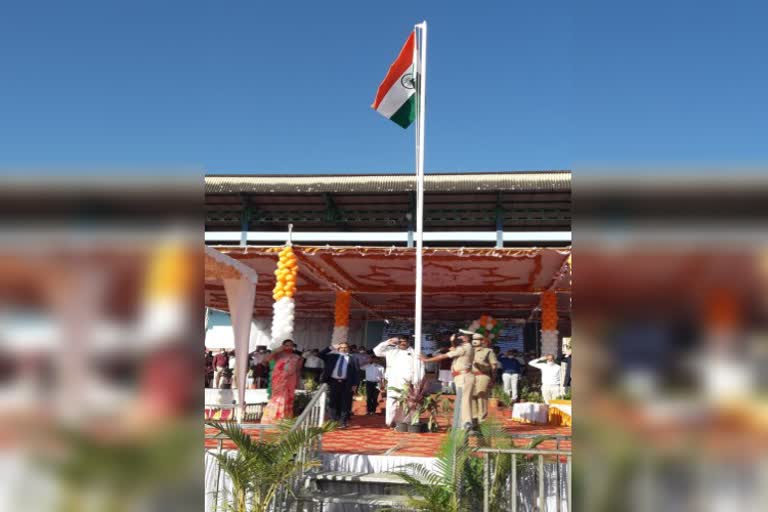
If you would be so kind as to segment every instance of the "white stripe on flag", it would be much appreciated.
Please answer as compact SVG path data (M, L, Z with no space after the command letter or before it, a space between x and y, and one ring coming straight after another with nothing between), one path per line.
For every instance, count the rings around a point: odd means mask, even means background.
M376 110L385 117L391 118L415 92L415 88L411 89L405 88L402 84L402 80L404 76L409 74L413 77L413 66L410 66L398 79L387 92Z

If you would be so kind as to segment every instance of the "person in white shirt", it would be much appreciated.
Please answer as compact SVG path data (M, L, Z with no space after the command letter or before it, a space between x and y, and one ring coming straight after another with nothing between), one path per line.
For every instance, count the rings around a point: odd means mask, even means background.
M305 359L304 367L315 368L324 368L324 361L319 355L318 349L311 349L313 350L303 352L303 356Z
M529 365L540 370L542 374L541 379L541 383L542 397L547 404L552 400L559 398L561 389L561 366L555 362L555 357L551 354L547 354L542 358L536 359L529 362Z
M372 357L367 351L364 347L359 347L352 355L357 359L360 370L360 379L363 383L365 379L365 373L363 367L370 363Z
M236 372L236 363L235 352L233 349L230 353L229 361L228 362L229 368L233 376L232 381L232 389L237 389L237 380L234 376Z
M382 342L373 349L375 356L386 359L386 370L385 374L388 388L404 388L413 378L414 368L419 368L423 378L423 366L417 359L414 351L410 346L408 339L404 336L390 338ZM404 411L400 410L396 401L399 394L388 389L386 405L386 416L385 421L388 426L394 426L394 424L405 420Z
M228 364L230 369L234 372L236 367L235 352L236 351L232 351L229 355L229 359Z
M370 362L362 367L365 372L365 380L367 403L367 415L375 415L378 405L378 401L380 389L379 387L382 383L384 379L384 367L380 364L378 359L371 358Z
M306 351L303 355L305 362L303 366L305 374L304 376L305 380L311 376L316 382L319 381L321 373L324 368L325 364L323 360L319 355L319 352L316 348L310 351Z
M360 347L356 355L359 364L361 368L365 367L367 365L371 362L372 357L368 353L364 347Z

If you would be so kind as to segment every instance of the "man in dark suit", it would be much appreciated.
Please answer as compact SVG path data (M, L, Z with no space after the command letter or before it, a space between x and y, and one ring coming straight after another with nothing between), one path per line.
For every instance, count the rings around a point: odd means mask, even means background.
M339 422L341 428L347 428L353 395L356 391L359 383L359 365L357 359L351 355L349 346L345 341L334 347L329 347L323 350L320 354L325 363L321 380L328 383L330 388L330 397L329 410L332 420Z

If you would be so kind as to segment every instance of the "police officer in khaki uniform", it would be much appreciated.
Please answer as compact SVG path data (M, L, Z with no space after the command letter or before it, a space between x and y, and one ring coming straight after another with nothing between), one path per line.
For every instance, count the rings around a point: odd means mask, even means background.
M489 340L480 334L473 334L472 339L472 345L474 349L473 372L475 378L475 382L473 391L472 410L473 421L475 428L481 422L486 419L488 412L488 406L489 390L499 364L494 352L489 346Z
M474 359L474 350L471 344L470 339L471 332L460 330L458 337L459 344L453 348L449 352L428 358L422 354L420 357L423 362L434 362L450 358L453 359L451 368L457 390L457 402L460 394L461 420L462 426L466 429L472 429L472 399L475 376L472 372L472 367ZM457 339L456 335L451 336L451 342L454 343Z

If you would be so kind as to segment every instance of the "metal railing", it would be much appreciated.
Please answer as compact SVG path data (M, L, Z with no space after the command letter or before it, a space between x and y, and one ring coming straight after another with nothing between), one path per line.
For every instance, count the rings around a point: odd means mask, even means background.
M263 441L265 431L278 429L276 425L269 425L257 423L240 423L240 428L258 431L259 441ZM217 465L215 483L215 487L212 492L214 508L214 511L217 511L219 506L219 500L221 476L222 471L221 466ZM205 434L205 440L212 439L216 440L217 444L216 450L219 454L223 454L223 443L228 437L222 431L214 434Z
M559 450L559 441L570 436L553 436L561 439L556 439L558 446L555 450L551 450L520 448L482 448L477 450L484 459L483 500L483 512L490 512L491 493L490 484L494 477L493 470L495 466L494 462L497 457L509 456L511 465L510 472L506 482L509 495L508 500L508 509L514 512L518 511L518 486L520 466L530 469L535 466L537 476L536 481L538 489L530 497L524 496L525 501L531 504L535 503L535 510L542 512L547 511L547 493L545 487L545 459L550 459L555 468L554 474L555 486L555 511L572 512L572 452L568 450ZM566 458L565 467L565 476L561 467L561 458ZM566 501L564 508L562 502L563 487L565 487ZM514 437L535 437L535 435L518 435ZM535 463L528 461L533 457L537 458Z
M307 432L310 428L322 426L325 421L326 399L329 388L328 384L321 384L305 408L290 429L291 433L300 430ZM290 496L297 491L306 477L306 472L302 469L301 474L290 480L277 495L271 508L274 512L291 510L294 505ZM296 460L304 463L315 458L322 448L322 436L315 439L309 440L298 450ZM279 429L277 425L256 423L240 423L240 428L258 431L259 441L263 441L265 432ZM223 443L228 437L220 432L215 434L206 434L205 439L216 439L218 452L223 453ZM221 467L217 467L216 486L213 492L213 499L214 507L218 508L221 476Z
M233 421L236 416L237 404L219 404L213 403L211 404L205 404L203 408L207 411L212 411L206 419L208 421L215 421L214 416L216 410L223 412L224 411L231 411L230 419L224 421ZM249 421L256 421L260 420L263 414L263 410L266 403L255 403L251 404L246 404L244 415L244 421L240 423L243 424Z
M322 449L322 435L312 439L307 439L299 449L296 457L297 461L303 465L300 473L289 480L276 497L272 507L275 512L292 510L298 505L292 498L306 481L307 474L304 464L309 461L314 460ZM329 390L329 385L325 383L320 385L303 411L292 426L290 432L302 431L306 433L311 428L321 427L325 421L326 398Z
M476 451L484 460L483 495L483 512L493 512L499 509L497 504L494 511L490 509L491 497L490 482L496 476L491 469L497 467L494 463L496 457L510 456L511 462L510 473L506 480L509 493L504 510L517 512L519 503L525 502L526 510L531 510L530 505L537 512L545 512L547 508L545 481L545 458L551 459L550 465L554 465L552 478L555 482L555 511L571 512L572 508L571 490L572 482L572 452L568 450L560 450L561 441L569 441L573 438L569 435L557 434L555 435L545 435L546 439L555 441L555 450L547 450L532 448L480 448ZM538 489L524 489L526 493L521 493L522 500L518 500L518 482L521 468L530 471L535 465L528 460L537 457L535 468L538 474ZM461 394L463 390L459 386L454 404L453 429L461 429ZM513 439L533 439L542 437L542 433L516 433L508 435ZM565 467L561 468L561 457L566 459ZM563 491L565 491L566 503L562 506Z
M300 431L306 432L311 428L321 427L325 422L326 399L329 389L329 385L325 383L320 385L303 411L299 416L290 430L291 432ZM313 459L322 449L322 435L308 442L299 450L298 459L303 462Z

